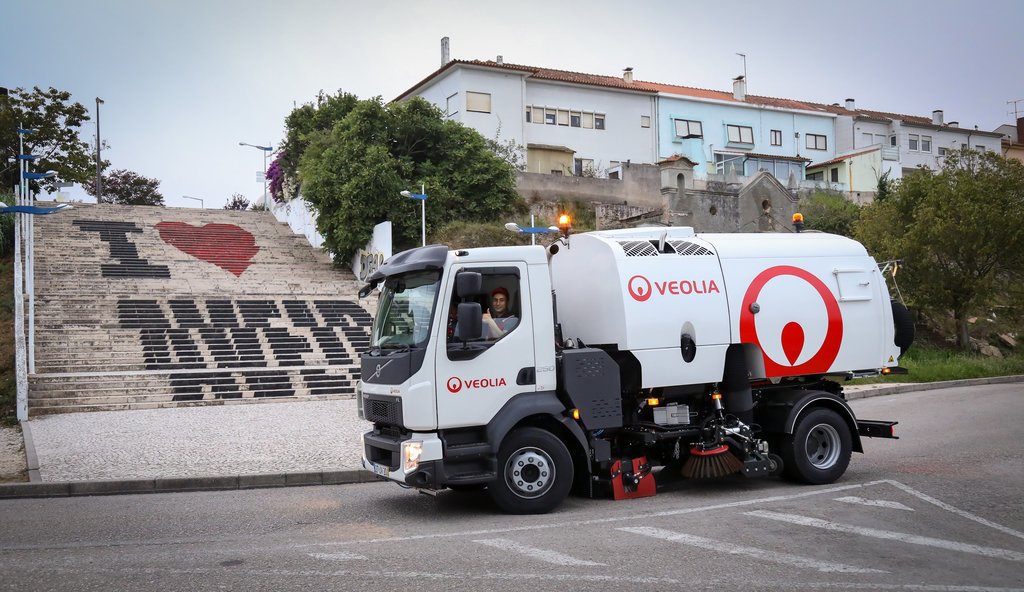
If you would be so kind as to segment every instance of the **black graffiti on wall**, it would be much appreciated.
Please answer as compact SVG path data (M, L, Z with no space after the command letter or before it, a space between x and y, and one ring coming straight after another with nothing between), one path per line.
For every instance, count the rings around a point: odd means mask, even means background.
M350 380L358 380L358 368L348 378L329 373L324 369L310 368L292 374L288 369L304 366L303 354L316 354L333 365L353 364L354 360L346 343L358 350L367 346L370 316L356 304L342 300L284 300L280 305L273 300L173 299L163 304L156 300L123 298L117 303L120 327L138 331L146 369L154 370L223 368L224 372L171 373L170 381L175 401L193 400L242 398L243 389L251 390L255 397L293 397L296 389L305 387L316 393L355 392ZM313 342L290 328L307 327Z
M169 267L162 265L153 265L147 260L140 257L136 245L127 238L129 234L142 234L142 229L134 223L128 222L116 222L85 220L74 220L73 224L85 232L99 232L100 240L109 244L111 258L117 260L118 264L101 264L101 272L103 277L116 278L170 278Z

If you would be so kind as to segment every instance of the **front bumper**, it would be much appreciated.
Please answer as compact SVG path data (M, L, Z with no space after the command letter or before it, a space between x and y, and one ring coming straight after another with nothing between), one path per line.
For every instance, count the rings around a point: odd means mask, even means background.
M362 434L363 448L362 464L364 469L374 472L379 477L418 488L437 489L444 488L439 479L442 473L438 470L443 464L443 448L442 441L436 433L412 433L396 436L381 433L376 430ZM407 465L403 447L413 443L418 444L421 452L414 466Z

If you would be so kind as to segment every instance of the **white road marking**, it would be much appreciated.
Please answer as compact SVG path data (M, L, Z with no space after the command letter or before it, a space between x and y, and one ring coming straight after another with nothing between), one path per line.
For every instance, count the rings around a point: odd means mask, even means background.
M310 556L317 559L332 561L366 560L367 558L364 556L353 553L341 552L334 553L309 553Z
M889 584L867 583L820 582L822 583L790 583L786 585L796 588L808 588L812 590L835 589L870 590L892 590L896 591L903 590L914 592L1024 592L1024 588L1012 588L977 586L946 585L936 584L932 585L926 584Z
M909 511L914 511L913 509L899 502L884 500L873 500L855 496L847 496L845 497L835 498L836 501L853 504L856 504L875 507L879 507Z
M762 510L746 512L746 515L760 517L782 522L881 539L898 541L906 543L950 550L966 553L1015 561L1024 561L1024 553L1003 549L981 546L934 538L843 524L808 517Z
M794 494L774 496L741 501L664 511L643 513L628 513L620 517L614 517L566 522L560 522L528 526L430 534L319 543L297 545L293 548L312 547L364 545L377 543L464 537L555 529L574 529L581 526L619 522L634 522L645 519L705 512L714 510L763 505L767 503L787 501L857 489L888 483L885 479L861 484L853 484Z
M570 566L605 566L605 564L591 561L578 559L559 552L530 547L507 539L479 539L472 542L497 548L503 550L519 553L538 560L557 565Z
M927 502L960 516L990 527L1015 537L1024 539L1024 533L988 520L952 506L946 503L936 499L896 481L886 480L886 482Z
M1023 539L1024 533L1003 526L956 508L893 480L877 480L869 482L832 487L795 494L764 497L756 499L655 512L639 513L628 513L620 517L614 517L586 520L540 524L528 526L418 535L305 544L292 548L313 547L350 546L380 543L493 535L554 529L577 528L581 526L629 521L634 522L645 519L656 518L748 506L761 506L768 503L788 501L871 487L882 484L889 484L941 508L979 523ZM0 547L3 550L16 550L32 546Z
M245 575L266 578L287 578L292 585L295 578L314 578L318 581L328 578L350 577L358 579L381 578L392 578L406 581L425 580L441 581L450 580L461 584L450 589L474 589L465 583L473 581L550 582L567 582L569 590L576 589L572 584L579 582L590 582L620 584L624 586L638 584L666 584L678 586L684 583L679 579L628 575L624 576L566 573L526 573L521 571L482 573L478 571L468 572L443 572L383 570L327 569L245 569ZM116 570L109 568L93 568L49 566L35 569L32 576L38 579L40 574L65 573L75 575L89 574L108 575L115 571L133 576L141 574L165 575L206 575L223 576L224 568L187 568L135 567ZM3 574L9 579L9 570Z
M821 572L856 573L889 573L882 570L858 567L849 565L825 561L751 547L742 546L701 537L652 527L624 527L617 530L633 533L719 552L752 557L756 559L803 568L814 569Z

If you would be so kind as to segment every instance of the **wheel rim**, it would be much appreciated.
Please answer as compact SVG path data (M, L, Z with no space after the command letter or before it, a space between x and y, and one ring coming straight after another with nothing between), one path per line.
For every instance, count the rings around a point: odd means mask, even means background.
M818 424L808 432L805 443L806 456L811 465L820 470L827 470L834 466L839 459L841 447L841 440L837 430L830 424Z
M546 452L534 447L523 447L511 454L505 466L505 479L511 491L520 498L531 499L542 496L552 487L555 477L554 463Z

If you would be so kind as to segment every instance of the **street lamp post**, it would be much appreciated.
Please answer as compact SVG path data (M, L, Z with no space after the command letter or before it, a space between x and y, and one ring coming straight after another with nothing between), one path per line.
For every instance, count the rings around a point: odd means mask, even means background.
M182 198L187 199L198 201L199 201L201 209L205 209L204 203L203 199L200 198L183 195Z
M269 153L273 151L273 148L269 146L263 146L255 145L243 142L239 142L239 146L246 146L255 148L263 151L263 175L264 193L263 193L264 204L269 210L271 207L268 199L267 190L267 180L266 176L267 170L267 158Z
M105 102L100 98L96 96L96 177L95 181L97 204L102 203L102 191L101 168L101 146L100 123L100 110L99 106Z
M34 299L34 217L25 217L27 230L26 234L25 281L29 309L28 318L28 372L34 374L35 368ZM23 172L25 180L40 180L56 176L56 171L48 171L44 173ZM26 205L29 209L24 213L47 213L45 208L34 208L31 197L29 192L29 200Z
M422 246L425 246L425 202L428 196L425 193L425 185L421 184L421 192L418 194L410 192L406 190L401 191L399 194L405 197L422 201L421 202L421 226Z
M28 382L28 362L27 357L31 355L34 372L34 340L30 339L29 345L26 349L24 309L25 275L22 262L21 245L23 239L31 236L32 228L29 219L20 216L15 225L14 250L14 281L16 384L16 412L19 421L27 420ZM33 173L28 170L28 164L37 157L25 154L24 147L24 136L33 133L34 130L19 127L19 183L18 202L12 207L0 202L0 213L47 214L55 212L70 206L63 204L55 208L43 208L32 205L28 192L30 180L39 180L57 175L54 171L43 173ZM33 286L29 283L30 305L30 338L34 338L33 324L34 316L34 300L32 292ZM26 243L28 255L25 262L30 274L32 269L32 245L30 238Z

